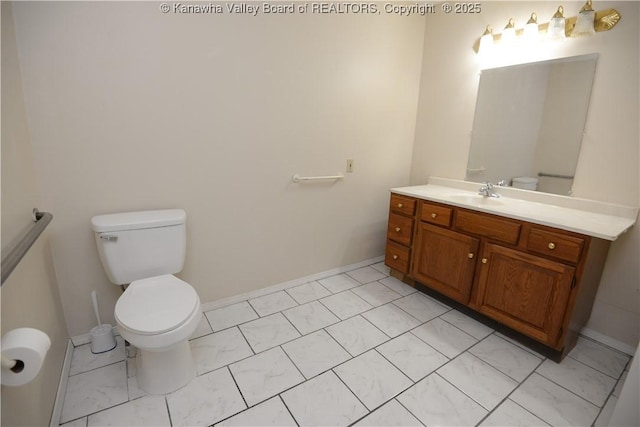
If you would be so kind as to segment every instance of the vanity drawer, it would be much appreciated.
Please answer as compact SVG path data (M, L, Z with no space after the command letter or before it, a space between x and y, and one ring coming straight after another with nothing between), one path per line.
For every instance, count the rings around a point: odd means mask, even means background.
M413 226L414 220L411 218L391 213L390 212L389 217L387 234L387 238L403 245L409 246L411 243L413 232Z
M580 260L585 242L583 238L566 235L534 227L532 227L527 242L527 249L532 252L576 263Z
M389 267L393 269L401 272L405 274L409 272L410 249L406 247L397 244L387 240L385 255L385 264Z
M422 201L421 205L421 209L420 220L437 225L448 227L451 225L452 209L438 205L437 205Z
M509 244L516 245L518 242L522 225L518 222L489 215L471 212L459 209L456 214L454 227L455 229Z
M392 193L390 201L390 210L396 213L412 216L415 214L416 200L411 198L398 195Z

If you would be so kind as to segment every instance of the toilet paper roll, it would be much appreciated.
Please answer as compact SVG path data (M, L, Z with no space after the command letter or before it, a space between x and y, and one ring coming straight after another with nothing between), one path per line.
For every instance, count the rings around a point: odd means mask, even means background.
M11 386L18 386L23 385L34 379L38 375L51 344L50 338L43 332L39 330L31 328L19 328L10 331L2 337L0 345L2 354L3 361L9 359L19 361L13 369L3 366L1 372L1 381L2 385Z

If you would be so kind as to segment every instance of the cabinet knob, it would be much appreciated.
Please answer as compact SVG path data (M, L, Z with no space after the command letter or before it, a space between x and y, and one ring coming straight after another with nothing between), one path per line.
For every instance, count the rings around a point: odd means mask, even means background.
M482 258L481 262L484 264L486 264L488 261L488 259L486 258Z
M551 241L548 245L548 248L551 250L555 249L556 245L552 242Z
M396 232L400 232L401 230L401 228L400 227L396 227L395 230Z
M395 255L395 254L391 257L395 260L399 259L398 258L398 255Z
M437 216L437 214L436 213L432 213L431 216L432 218L436 218Z
M399 208L403 208L404 205L402 203L398 203L397 206Z
M468 258L470 259L474 258L474 253L468 253Z

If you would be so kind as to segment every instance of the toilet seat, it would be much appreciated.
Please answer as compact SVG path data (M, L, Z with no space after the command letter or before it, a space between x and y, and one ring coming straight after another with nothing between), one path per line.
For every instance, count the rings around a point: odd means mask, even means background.
M121 297L117 301L114 314L118 325L132 333L145 336L165 334L178 328L193 318L194 312L200 311L200 303L198 295L192 286L172 275L162 275L132 282Z

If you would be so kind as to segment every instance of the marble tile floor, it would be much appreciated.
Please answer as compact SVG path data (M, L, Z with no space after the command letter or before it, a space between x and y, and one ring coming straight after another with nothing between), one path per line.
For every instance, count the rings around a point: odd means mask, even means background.
M115 350L101 355L92 355L88 345L75 347L60 422L66 426L316 426L419 426L423 425L480 426L605 426L617 401L631 358L583 336L560 365L524 347L488 327L388 276L388 269L380 263L207 312L190 342L197 367L197 377L184 388L164 396L146 395L137 385L134 358L128 358L121 337Z

